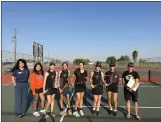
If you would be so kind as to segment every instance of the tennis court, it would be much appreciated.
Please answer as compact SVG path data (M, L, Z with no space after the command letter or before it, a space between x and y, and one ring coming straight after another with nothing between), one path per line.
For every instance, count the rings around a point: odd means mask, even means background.
M101 106L100 111L101 116L100 117L92 115L91 110L93 98L91 92L89 85L87 86L87 90L85 94L84 101L83 112L84 110L85 116L83 117L77 118L73 116L65 116L63 119L64 122L69 122L73 121L82 122L105 122L109 121L112 122L135 121L139 121L132 117L128 120L123 116L126 112L125 104L123 94L123 88L121 84L119 86L119 100L118 98L119 104L118 113L118 117L109 116L108 113L107 98L105 93L103 94ZM140 121L147 122L160 122L161 120L161 98L159 94L161 93L161 86L149 83L144 83L140 85L139 92L139 114L142 118L142 120ZM59 122L62 117L59 113L59 107L58 100L55 100L55 106L54 111L57 116L53 118L52 117L46 118L42 115L39 117L34 117L32 114L32 105L27 112L27 115L21 119L20 119L14 115L14 87L11 83L7 85L3 85L2 88L2 122ZM72 105L74 102L75 97L72 98L71 103ZM74 88L70 91L73 92ZM131 112L133 113L133 108Z

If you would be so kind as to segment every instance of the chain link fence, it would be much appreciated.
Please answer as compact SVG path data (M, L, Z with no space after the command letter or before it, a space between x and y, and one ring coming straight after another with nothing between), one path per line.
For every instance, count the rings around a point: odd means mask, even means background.
M9 71L13 66L14 64L14 52L6 51L2 50L2 73L5 72ZM142 68L161 68L161 57L158 57L154 58L148 58L143 60L146 60L146 62L138 62L134 65L137 67ZM26 59L28 65L30 69L32 69L35 62L39 60L37 59L35 60L33 55L26 54L20 53L16 53L16 60L21 58ZM58 59L50 57L43 57L43 61L42 63L45 69L46 68L47 68L49 64L51 61L55 62L57 66L61 66L62 62L66 61L64 60ZM116 67L119 68L126 68L128 63L130 62L126 61L117 61L116 63ZM107 69L109 66L105 63L103 63L103 68ZM90 68L94 66L92 65L88 65L85 67L89 67ZM70 66L74 68L74 67L78 67L70 64ZM68 61L67 61L68 63L70 62Z

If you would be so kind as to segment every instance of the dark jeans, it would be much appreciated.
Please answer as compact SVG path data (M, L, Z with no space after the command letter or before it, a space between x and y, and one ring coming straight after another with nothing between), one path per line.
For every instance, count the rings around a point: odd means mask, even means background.
M18 115L19 115L26 112L27 102L28 90L29 84L27 83L16 83L15 90L15 114Z

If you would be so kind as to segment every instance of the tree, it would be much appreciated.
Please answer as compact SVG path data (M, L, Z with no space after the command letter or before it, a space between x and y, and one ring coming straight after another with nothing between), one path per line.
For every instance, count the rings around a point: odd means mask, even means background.
M138 56L138 51L134 50L132 54L133 59L134 63L136 63Z
M148 62L144 59L141 59L140 58L139 63L145 63Z
M78 65L80 62L84 62L86 66L90 61L91 60L87 59L76 58L75 60L74 58L73 64L74 64Z
M126 56L122 56L116 61L128 61L129 63L130 59L129 56L125 55Z
M109 56L108 58L107 56L106 63L111 64L109 63L114 63L115 65L116 61L116 57L114 56Z

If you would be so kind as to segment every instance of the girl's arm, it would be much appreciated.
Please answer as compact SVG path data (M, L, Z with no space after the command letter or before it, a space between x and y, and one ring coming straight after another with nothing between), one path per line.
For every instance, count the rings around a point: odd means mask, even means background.
M91 88L94 88L93 82L93 78L92 80L94 74L93 70L91 73L89 83L90 81Z
M14 70L12 76L12 81L15 87L16 85L16 70Z
M60 87L59 86L59 74L60 73L56 72L55 83L56 88Z
M16 79L13 75L12 77L12 81L14 85L15 87L16 85Z
M43 87L43 92L45 92L46 85L46 81L49 74L47 71L45 74Z
M60 78L62 71L61 69L58 74L58 80L57 78L58 82L58 86L60 86Z

